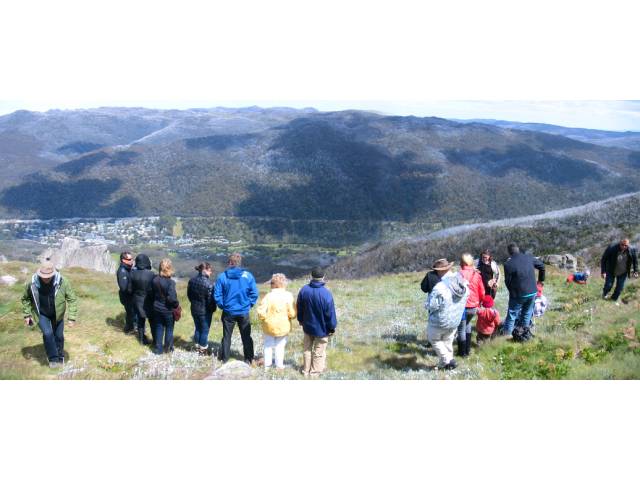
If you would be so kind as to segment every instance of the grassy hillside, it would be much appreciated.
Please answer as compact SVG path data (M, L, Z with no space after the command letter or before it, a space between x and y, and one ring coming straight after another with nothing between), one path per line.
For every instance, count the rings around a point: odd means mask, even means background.
M639 179L637 169L640 153L579 142L561 136L528 131L509 130L482 124L462 124L436 118L396 117L356 111L317 113L300 111L282 116L279 112L265 111L260 129L240 132L229 122L229 131L214 129L207 120L196 132L167 126L154 133L175 131L158 143L137 142L126 146L81 136L71 143L73 151L92 147L86 143L112 145L77 155L65 162L28 175L0 191L0 216L46 218L86 216L177 215L188 217L270 217L279 219L273 227L281 235L292 232L284 220L395 222L461 222L513 217L568 207L636 190ZM308 224L302 241L309 241L318 236ZM44 136L39 120L28 131ZM321 229L322 238L332 238L332 230ZM200 113L192 119L200 126ZM245 118L242 111L233 118Z
M536 338L523 346L502 338L474 350L470 357L461 361L459 369L453 372L441 372L433 369L438 360L426 342L426 315L423 308L424 294L419 290L420 273L404 273L351 281L330 281L329 285L335 295L339 324L338 333L332 338L328 352L328 379L629 379L640 379L640 281L629 281L619 307L599 299L602 282L598 278L587 286L565 284L563 272L550 271L545 291L551 302L550 310L537 327ZM48 369L39 329L23 327L19 304L22 286L0 287L0 378L7 379L139 379L148 378L193 379L204 378L220 365L215 356L201 357L191 351L190 339L194 326L187 307L184 318L176 325L175 353L157 358L132 338L122 333L123 317L112 276L76 269L66 270L79 295L79 322L75 328L65 328L65 346L67 361L63 371ZM257 379L302 378L297 371L302 361L302 332L298 327L290 336L286 357L287 368L283 373L270 372L266 375L260 367L253 370L252 377ZM11 263L1 266L2 274L11 274L23 281L35 267L28 264ZM218 311L214 318L210 338L215 350L220 345L221 329ZM252 317L256 353L261 357L262 337L257 320ZM496 306L503 316L506 309L506 291L500 290ZM240 359L241 345L237 330L234 335L232 347L235 356ZM178 282L180 301L186 306L186 282ZM304 281L296 279L290 287L295 293ZM267 286L260 285L261 295L267 291Z

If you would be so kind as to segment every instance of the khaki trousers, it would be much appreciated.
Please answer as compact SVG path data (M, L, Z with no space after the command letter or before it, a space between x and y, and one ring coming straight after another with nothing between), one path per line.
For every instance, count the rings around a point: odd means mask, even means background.
M312 374L319 374L323 372L325 368L326 354L326 349L329 337L315 337L304 333L304 348L303 355L304 361L303 370L303 374L307 375Z

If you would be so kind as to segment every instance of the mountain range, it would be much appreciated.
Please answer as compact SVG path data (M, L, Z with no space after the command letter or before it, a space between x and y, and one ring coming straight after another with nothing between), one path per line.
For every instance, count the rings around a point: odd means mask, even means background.
M458 223L520 216L573 206L636 190L639 183L640 151L596 144L545 131L477 122L459 122L434 117L388 116L362 111L319 112L311 109L249 107L240 109L153 110L138 108L115 108L38 112L19 111L0 117L0 167L5 173L0 180L0 216L9 217L143 216L148 215L275 217L294 220L335 221L355 220Z

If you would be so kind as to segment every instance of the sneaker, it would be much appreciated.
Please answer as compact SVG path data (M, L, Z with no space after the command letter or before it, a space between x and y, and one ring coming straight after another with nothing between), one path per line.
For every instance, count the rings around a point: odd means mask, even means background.
M457 363L454 358L451 361L444 366L444 369L448 370L452 370L456 368L457 368Z
M64 364L63 361L50 361L49 364L49 368L54 369L62 368Z

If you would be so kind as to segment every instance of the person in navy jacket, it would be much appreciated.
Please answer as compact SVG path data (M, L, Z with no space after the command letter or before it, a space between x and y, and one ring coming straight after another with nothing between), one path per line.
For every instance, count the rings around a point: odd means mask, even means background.
M242 259L240 253L234 253L229 256L227 270L218 275L213 292L213 297L218 308L222 310L221 320L223 324L223 330L222 347L219 353L219 359L225 362L230 358L231 340L234 327L237 322L239 328L243 345L244 361L251 365L254 359L254 345L251 335L251 327L249 313L251 308L256 304L259 294L254 277L249 271L240 268Z
M302 372L305 376L316 376L324 371L326 362L326 349L329 337L334 334L337 326L337 321L333 297L330 291L325 287L324 272L319 268L314 268L311 273L312 278L309 284L305 285L299 292L297 300L297 318L304 331L304 351L303 355L304 361Z
M515 327L529 328L534 308L535 300L537 293L538 283L543 284L545 279L545 266L542 261L527 253L521 253L517 245L513 243L507 247L510 257L504 265L505 284L509 293L508 311L503 326L502 334L511 335ZM538 277L536 282L535 270L538 270Z

